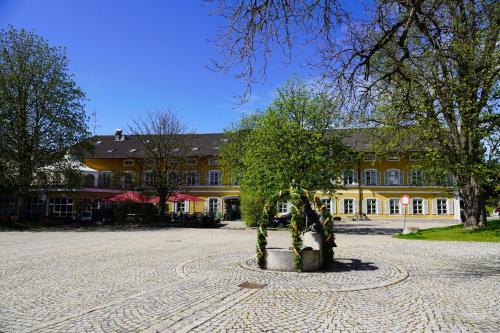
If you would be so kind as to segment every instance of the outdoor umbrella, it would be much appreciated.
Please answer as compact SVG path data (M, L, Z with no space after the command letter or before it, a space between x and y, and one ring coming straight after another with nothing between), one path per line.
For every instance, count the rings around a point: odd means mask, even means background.
M145 203L154 203L154 198L149 197L141 194L137 192L129 191L127 192L121 193L105 199L106 200L113 202L126 202Z
M205 199L190 195L181 193L177 193L168 197L168 201L173 202L189 201L192 202L203 202L206 200Z

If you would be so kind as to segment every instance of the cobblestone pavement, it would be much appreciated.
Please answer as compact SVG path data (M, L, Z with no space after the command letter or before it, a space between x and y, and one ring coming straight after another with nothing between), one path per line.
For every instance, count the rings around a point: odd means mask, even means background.
M253 260L255 230L170 229L161 231L83 232L0 232L0 332L410 332L500 332L500 243L429 242L398 240L382 234L344 232L337 235L336 265L331 271L318 273L283 273L258 271ZM270 246L289 246L290 234L285 231L270 231ZM244 281L266 286L254 289L238 287Z

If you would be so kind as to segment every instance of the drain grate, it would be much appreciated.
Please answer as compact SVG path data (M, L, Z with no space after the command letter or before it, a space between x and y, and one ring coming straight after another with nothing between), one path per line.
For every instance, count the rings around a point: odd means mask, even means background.
M238 285L238 287L249 289L260 289L264 288L267 284L259 284L246 281Z

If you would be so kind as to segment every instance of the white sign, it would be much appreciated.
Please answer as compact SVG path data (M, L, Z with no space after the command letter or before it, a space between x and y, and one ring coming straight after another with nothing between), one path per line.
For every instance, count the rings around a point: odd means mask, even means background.
M401 196L400 199L400 203L405 206L407 206L410 202L410 198L409 196L405 194L406 195Z

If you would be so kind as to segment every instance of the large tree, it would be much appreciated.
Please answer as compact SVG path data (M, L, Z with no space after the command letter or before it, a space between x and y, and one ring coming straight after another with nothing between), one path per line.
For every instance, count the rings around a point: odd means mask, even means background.
M137 137L142 146L143 152L143 169L148 169L152 171L153 177L149 185L153 189L154 189L160 200L160 218L164 221L167 199L171 195L185 190L186 180L186 174L188 167L188 160L190 151L189 147L187 127L171 109L166 111L148 112L134 120L130 128L130 132Z
M496 1L484 0L388 0L366 1L366 11L349 13L347 2L338 0L300 1L256 1L242 0L230 4L222 0L217 2L216 10L227 19L227 28L219 40L224 49L224 61L217 64L222 69L243 65L237 75L246 78L250 85L264 72L255 69L261 62L266 63L276 46L289 55L298 40L305 41L316 49L314 61L319 66L324 83L334 90L342 93L345 109L353 118L370 122L389 129L396 140L411 133L418 148L423 148L428 158L433 157L455 177L456 188L464 202L465 226L471 228L484 226L486 222L484 201L486 182L492 172L487 154L498 157L497 143L490 144L493 134L499 131L498 97L499 53L499 27L500 7Z
M253 114L243 118L240 123L228 131L230 139L221 149L222 166L230 177L237 178L242 191L247 191L267 200L275 197L280 190L288 189L293 179L305 188L316 190L331 194L338 188L337 180L345 164L341 161L346 161L350 151L330 129L335 120L335 105L322 93L312 91L302 81L294 79L277 91L277 96L271 105L263 112Z
M75 163L64 157L74 146L88 136L84 106L84 94L77 86L72 75L68 72L68 60L63 49L49 46L46 40L32 32L10 28L0 31L0 186L17 196L17 214L23 218L26 213L26 200L31 193L44 188L52 183L56 173L74 174Z

